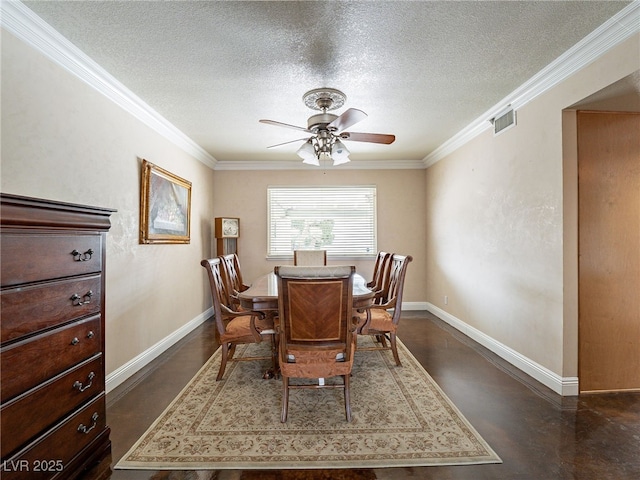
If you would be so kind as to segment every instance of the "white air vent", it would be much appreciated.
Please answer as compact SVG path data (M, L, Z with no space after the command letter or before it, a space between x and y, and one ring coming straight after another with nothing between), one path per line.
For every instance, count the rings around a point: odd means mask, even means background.
M494 136L516 125L516 112L510 108L510 109L500 113L500 114L493 118L492 121L494 128Z

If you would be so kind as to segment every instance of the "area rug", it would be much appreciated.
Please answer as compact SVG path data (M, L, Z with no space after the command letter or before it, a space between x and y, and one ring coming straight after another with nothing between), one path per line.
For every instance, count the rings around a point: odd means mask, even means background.
M301 469L370 468L501 463L500 459L463 416L403 344L397 343L402 366L397 368L389 351L356 351L351 384L352 422L345 421L343 393L340 389L304 389L291 391L287 424L280 422L282 387L280 379L263 380L262 376L269 364L259 361L229 362L223 381L215 381L220 362L220 349L213 355L165 411L117 464L116 469L190 470L203 469ZM269 342L237 347L236 356L269 355ZM357 344L365 346L372 341L370 336L360 336Z

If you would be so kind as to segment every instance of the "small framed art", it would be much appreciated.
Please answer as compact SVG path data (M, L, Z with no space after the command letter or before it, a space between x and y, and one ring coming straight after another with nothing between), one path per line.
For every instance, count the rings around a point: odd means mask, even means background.
M142 167L140 205L140 244L186 244L190 243L191 182L181 178L155 165L147 160L142 160Z

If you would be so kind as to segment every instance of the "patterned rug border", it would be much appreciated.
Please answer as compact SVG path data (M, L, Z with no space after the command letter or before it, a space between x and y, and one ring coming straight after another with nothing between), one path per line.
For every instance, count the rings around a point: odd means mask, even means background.
M494 464L503 463L500 458L469 422L402 342L398 339L398 350L404 365L411 363L414 369L423 376L440 398L440 402L457 415L459 421L485 450L487 454L475 456L462 455L458 457L451 455L439 458L428 452L419 458L408 458L404 455L395 459L389 454L384 459L376 458L378 455L362 455L356 460L343 459L326 461L274 460L262 460L258 462L240 458L230 461L208 461L184 460L179 458L165 457L160 461L143 461L127 460L145 441L147 437L174 409L183 399L198 381L220 357L220 348L214 353L160 415L113 468L118 469L143 470L225 470L230 469L251 470L298 469L339 469L384 468ZM232 370L239 364L244 364L248 362L231 362L227 367L225 378L230 378ZM365 352L361 353L389 354L385 362L391 366L393 360L389 352ZM242 355L243 351L239 346L235 356ZM352 407L354 396L352 392ZM219 369L215 365L215 372Z

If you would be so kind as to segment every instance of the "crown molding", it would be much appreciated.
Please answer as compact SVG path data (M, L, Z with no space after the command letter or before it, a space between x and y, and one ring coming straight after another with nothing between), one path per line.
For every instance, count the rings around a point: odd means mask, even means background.
M309 168L297 162L231 161L222 162L217 160L163 117L35 14L18 0L2 0L0 16L2 27L49 58L92 87L184 151L214 170L276 170ZM434 164L491 127L489 120L509 104L516 110L586 66L617 45L640 31L640 0L635 0L593 32L501 101L421 160L416 161L402 160L388 162L368 161L351 162L342 168L351 169L424 169Z
M539 72L493 107L487 111L458 133L437 148L423 159L423 168L427 168L453 152L492 126L489 121L508 106L516 110L565 80L603 55L611 49L626 40L640 31L640 0L635 0Z
M323 166L317 167L304 164L299 160L292 160L288 161L218 161L214 170L298 170L323 169ZM391 169L395 170L404 169L423 169L425 168L422 160L376 160L357 160L335 167L331 166L332 169L355 170L376 170Z
M218 161L117 80L90 58L20 2L15 0L1 0L1 23L3 28L34 48L103 95L175 145L212 169L216 166Z

